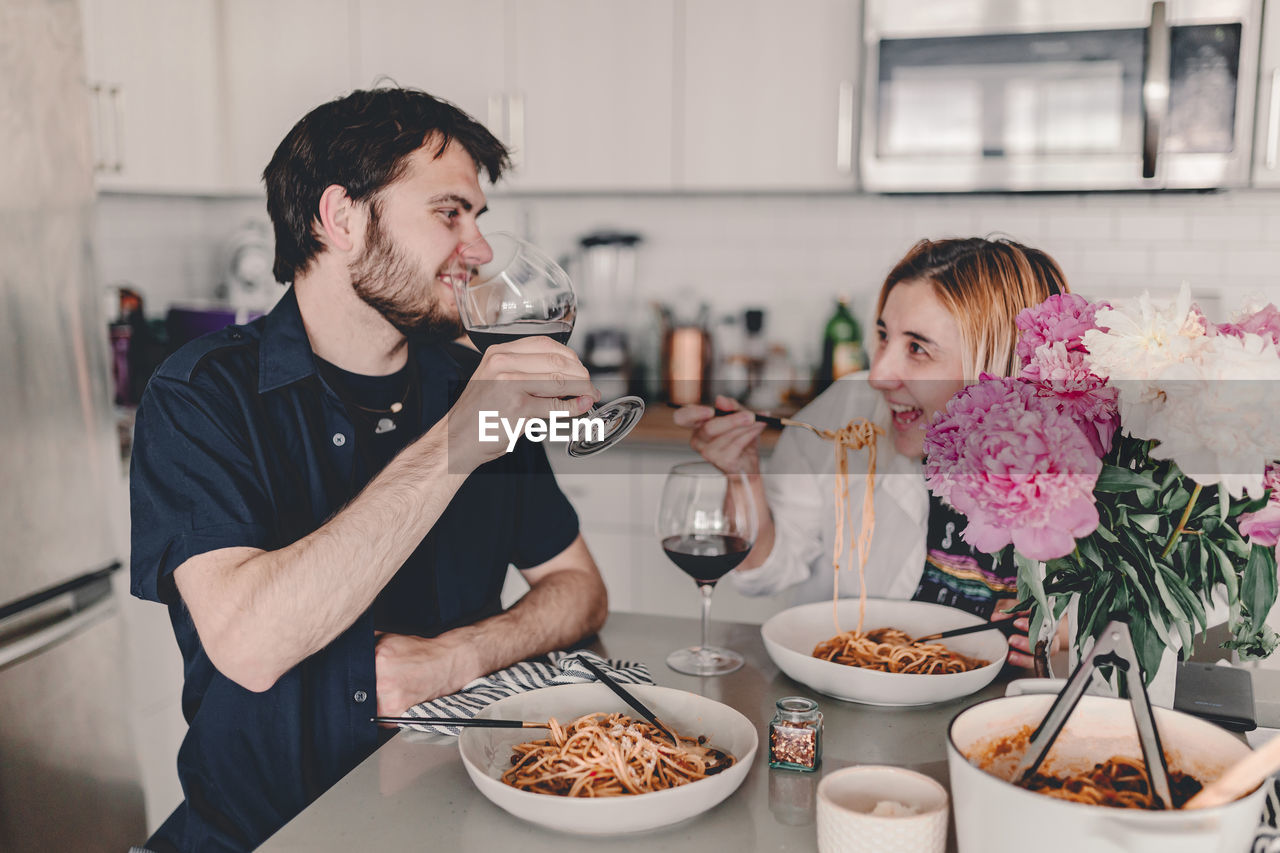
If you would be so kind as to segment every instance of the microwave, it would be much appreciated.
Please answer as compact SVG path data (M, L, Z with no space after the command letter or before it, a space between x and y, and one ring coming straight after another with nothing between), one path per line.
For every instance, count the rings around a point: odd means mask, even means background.
M863 98L859 163L863 188L875 192L1045 191L1195 189L1243 186L1249 179L1260 40L1261 0L915 0L867 0L865 5Z

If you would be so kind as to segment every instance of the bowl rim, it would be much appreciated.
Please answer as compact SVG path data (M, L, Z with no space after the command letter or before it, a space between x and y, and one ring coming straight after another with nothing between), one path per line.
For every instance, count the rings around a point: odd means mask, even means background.
M929 679L928 683L945 683L976 678L975 673L983 673L993 668L998 672L1005 662L1005 656L995 657L984 666L963 672L930 674L922 673L894 673L860 667L852 667L815 657L810 653L799 651L767 635L767 629L783 616L803 608L815 608L820 605L829 607L831 602L812 602L792 606L773 615L761 625L761 636L767 647L772 644L803 659L812 661L823 667L829 667L829 673L856 671L861 677L888 682L896 679L907 680ZM868 597L867 602L882 602L926 608L939 608L973 618L973 625L985 620L975 614L945 605L908 599L892 599L880 597ZM841 604L847 601L856 603L856 597L840 599Z
M522 731L500 729L464 728L458 738L459 756L465 766L476 771L479 778L485 779L522 800L532 803L546 803L549 797L571 809L592 808L591 803L630 803L679 796L681 791L701 782L714 781L739 775L743 777L733 784L726 798L737 790L753 763L759 748L759 735L754 724L741 712L729 705L693 692L651 684L627 684L628 689L638 688L653 689L688 695L724 708L733 713L751 735L751 747L744 756L736 756L734 765L715 775L691 783L657 791L603 798L558 796L526 791L507 784L497 777L491 776L487 769L471 761L463 748L464 738L474 739L480 737L487 731ZM607 686L597 682L584 682L579 684L549 685L505 697L480 709L475 716L481 718L492 717L490 710L506 701L530 696L543 691L583 687L597 687L607 691ZM523 730L529 732L545 730ZM609 693L606 700L614 694Z

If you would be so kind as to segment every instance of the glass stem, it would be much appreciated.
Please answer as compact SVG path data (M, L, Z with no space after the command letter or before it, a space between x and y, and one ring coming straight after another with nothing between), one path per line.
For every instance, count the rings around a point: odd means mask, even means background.
M714 586L710 584L698 584L701 597L701 644L699 650L701 654L705 655L708 648L708 626L712 595L714 590Z

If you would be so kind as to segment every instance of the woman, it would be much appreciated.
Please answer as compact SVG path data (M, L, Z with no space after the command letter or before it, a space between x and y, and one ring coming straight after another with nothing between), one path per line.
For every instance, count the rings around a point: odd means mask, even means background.
M879 293L872 370L842 378L797 415L796 419L834 430L862 416L881 427L874 495L875 528L865 569L868 595L942 603L990 618L1016 599L1014 567L968 547L960 535L967 521L927 492L922 467L924 428L955 392L985 373L1006 377L1016 368L1017 313L1069 288L1059 267L1047 254L1004 239L973 238L918 242L890 272ZM794 587L797 602L816 601L831 597L835 512L835 462L832 444L802 429L785 430L771 458L768 475L761 477L757 441L763 429L747 411L716 418L708 406L688 406L676 413L676 423L694 428L690 446L723 471L747 473L760 507L760 530L752 552L732 577L743 594L764 595ZM867 451L850 453L849 514L845 531L846 549L861 524ZM1011 636L1009 662L1021 666L1033 665L1026 634ZM845 575L841 594L858 595L856 576ZM720 409L740 409L733 400L718 398Z

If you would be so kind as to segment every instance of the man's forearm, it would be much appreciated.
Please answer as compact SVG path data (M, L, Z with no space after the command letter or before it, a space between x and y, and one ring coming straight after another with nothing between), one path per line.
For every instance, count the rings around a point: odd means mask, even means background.
M178 574L179 589L191 607L190 593L199 595L202 606L191 608L205 647L219 670L251 690L268 689L281 674L329 643L370 606L376 596L432 528L466 477L450 471L447 455L447 423L443 422L400 454L346 506L315 532L280 550L258 554L241 563L185 579Z
M487 674L527 658L567 647L599 631L606 620L608 605L605 587L596 572L558 571L540 580L509 610L470 626L465 626L448 633L459 635L448 639L464 644L475 652L469 658L474 669L471 678Z

